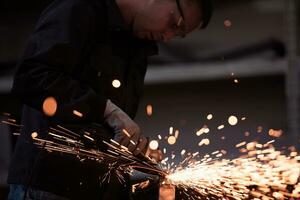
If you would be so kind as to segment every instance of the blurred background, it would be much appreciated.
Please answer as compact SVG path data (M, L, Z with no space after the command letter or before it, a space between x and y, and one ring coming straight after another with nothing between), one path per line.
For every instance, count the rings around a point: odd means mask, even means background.
M184 149L188 152L199 152L200 156L218 150L225 150L228 158L237 156L239 152L235 149L235 144L245 141L258 141L263 143L276 138L276 144L282 148L287 148L291 146L299 147L298 133L300 129L299 71L300 63L298 57L300 53L299 42L300 33L298 29L300 22L299 2L295 0L215 0L215 11L210 24L207 29L195 32L182 40L176 40L166 44L160 44L160 55L152 58L146 77L144 94L136 120L140 125L144 133L160 143L160 147L168 155L173 153L178 155L175 160L180 158L180 152ZM27 40L34 27L40 13L52 0L40 0L12 1L4 0L0 4L0 113L10 113L15 119L20 119L20 102L10 95L10 90L15 66L25 46ZM0 199L5 199L8 189L6 183L7 172L16 137L11 129L4 124L0 124ZM228 120L230 116L233 121Z

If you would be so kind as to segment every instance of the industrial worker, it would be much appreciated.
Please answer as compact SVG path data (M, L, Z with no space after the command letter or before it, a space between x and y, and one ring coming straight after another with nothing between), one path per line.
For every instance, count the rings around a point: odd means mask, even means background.
M206 28L211 15L211 0L54 0L42 13L35 29L29 40L16 72L12 92L23 102L22 127L11 164L8 180L10 187L9 200L31 199L35 200L92 199L129 199L130 189L127 184L120 183L113 174L109 183L102 183L100 178L106 170L105 166L98 164L85 163L62 154L50 153L36 146L32 139L31 135L34 131L42 138L47 138L49 128L58 124L77 133L81 133L87 129L95 130L99 138L105 140L112 138L129 149L135 155L140 155L147 146L148 140L142 135L139 127L133 120L136 114L142 92L148 57L158 53L156 42L167 42L175 37L184 37L189 33L200 28ZM57 104L57 108L54 115L48 115L43 108L45 100L50 97L54 98ZM135 144L130 143L127 135L123 133L124 128L130 134L130 138ZM157 152L153 153L159 161L161 155ZM107 133L105 126L109 127L112 131ZM74 111L81 114L76 115Z

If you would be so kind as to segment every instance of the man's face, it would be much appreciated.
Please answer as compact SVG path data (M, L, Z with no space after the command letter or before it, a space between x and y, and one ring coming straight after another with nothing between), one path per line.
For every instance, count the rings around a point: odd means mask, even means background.
M183 16L182 15L175 0L148 0L147 4L138 12L134 19L133 24L133 31L136 36L142 39L146 39L153 40L159 42L166 42L175 37L176 36L184 36L194 30L198 27L201 21L201 15L199 7L195 3L191 3L187 0L178 0L182 10Z

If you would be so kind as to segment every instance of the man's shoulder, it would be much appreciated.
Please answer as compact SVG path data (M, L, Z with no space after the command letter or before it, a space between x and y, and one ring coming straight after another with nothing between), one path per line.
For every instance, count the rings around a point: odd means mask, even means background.
M91 20L95 21L104 17L100 16L105 13L104 11L105 7L101 1L102 0L55 0L45 8L41 14L37 25L39 26L49 22L51 23L56 22L54 23L60 22L60 24L67 24L79 22L86 21L86 22Z
M97 0L55 0L42 12L42 16L54 16L58 14L68 15L74 12L86 13L84 14L89 15L93 13L98 13L97 10L99 10L103 9L103 5L102 5L101 1Z

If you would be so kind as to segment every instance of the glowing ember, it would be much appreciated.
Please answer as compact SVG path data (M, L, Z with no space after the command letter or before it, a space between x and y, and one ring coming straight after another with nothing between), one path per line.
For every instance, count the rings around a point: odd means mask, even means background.
M210 114L208 116L207 114L207 119L210 120L214 117L212 116L214 115Z
M122 130L125 135L129 138L131 137L131 136L127 130L125 129Z
M179 130L176 130L175 133L175 138L178 139L179 134Z
M73 110L73 114L79 117L83 117L83 114L80 112L76 110Z
M210 140L206 138L204 139L202 139L198 144L198 146L207 145L211 144L210 143Z
M91 137L87 135L84 135L84 137L92 141L93 141L95 140Z
M116 88L119 88L121 86L121 82L118 80L116 79L112 81L112 86Z
M151 142L150 140L149 147L151 150L157 150L159 145L158 141L156 140L152 140Z
M256 144L258 143L255 142L251 142L247 144L246 147L248 151L254 150L256 148Z
M181 152L182 157L186 152L186 150L184 148Z
M172 161L176 156L175 154L172 154L171 157Z
M238 79L234 79L234 83L239 83Z
M33 132L31 135L32 138L36 138L38 136L37 132Z
M273 137L280 137L282 135L283 131L282 130L278 130L270 129L269 131L269 135Z
M57 102L54 97L49 97L45 99L43 103L43 111L45 115L50 116L54 116L57 110Z
M228 119L228 123L233 126L237 124L238 122L238 120L236 116L230 116Z
M152 105L147 105L146 110L147 115L150 116L153 114L153 110Z
M169 136L167 140L168 144L172 145L176 143L176 137L174 136Z
M242 117L241 119L242 121L246 120L246 117Z
M220 130L224 128L226 126L223 125L221 125L216 128L219 130Z
M245 145L247 143L245 142L246 141L242 142L236 145L236 148L238 148Z
M210 129L209 131L209 128L205 127L207 128L204 128L204 133L209 133Z
M196 135L199 136L205 133L204 130L204 128L202 128L196 132Z
M173 133L173 127L170 127L169 130L169 134L172 135Z

